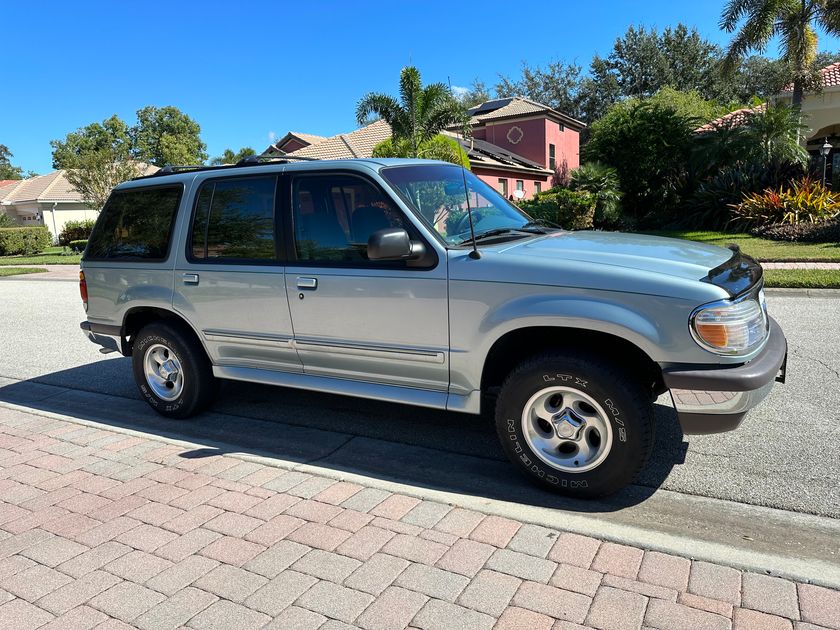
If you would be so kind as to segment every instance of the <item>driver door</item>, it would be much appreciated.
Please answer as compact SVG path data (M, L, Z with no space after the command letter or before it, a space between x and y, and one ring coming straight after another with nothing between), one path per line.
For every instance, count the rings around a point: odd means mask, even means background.
M286 271L288 299L291 311L295 345L305 373L446 392L449 382L448 315L446 262L437 258L424 267L411 266L406 261L371 261L366 258L366 246L370 234L385 227L405 227L413 239L422 237L388 195L373 181L351 172L327 172L296 175L292 171L287 182L289 233L292 238L288 247L289 259Z

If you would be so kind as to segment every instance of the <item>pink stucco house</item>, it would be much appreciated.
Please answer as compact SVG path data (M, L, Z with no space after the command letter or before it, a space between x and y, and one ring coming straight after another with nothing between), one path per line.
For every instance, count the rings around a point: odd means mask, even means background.
M459 140L469 156L472 172L508 197L526 199L550 187L553 172L564 164L571 170L579 165L579 135L585 124L548 106L520 97L512 97L488 101L469 110L472 136L464 139L456 128L445 132ZM337 159L359 157L370 157L374 146L391 135L391 129L382 120L351 132L329 137L316 136L312 134L290 132L264 150L263 155L286 155L325 159Z

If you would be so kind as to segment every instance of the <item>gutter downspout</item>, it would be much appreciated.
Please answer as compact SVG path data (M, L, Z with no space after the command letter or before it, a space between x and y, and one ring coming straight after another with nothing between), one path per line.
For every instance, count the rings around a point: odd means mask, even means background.
M57 202L54 202L52 208L52 219L54 231L53 230L54 238L54 243L58 244L58 234L56 220L56 214Z

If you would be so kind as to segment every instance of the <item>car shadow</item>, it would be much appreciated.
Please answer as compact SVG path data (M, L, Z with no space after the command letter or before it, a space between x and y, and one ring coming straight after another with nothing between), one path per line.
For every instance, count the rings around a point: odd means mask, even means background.
M589 513L613 512L643 502L661 487L675 466L684 463L687 448L672 406L655 404L656 438L651 461L634 483L606 500L582 501L562 497L534 486L517 473L503 455L491 418L299 390L228 381L221 383L217 400L210 410L188 420L176 421L158 416L140 398L132 381L130 359L120 357L96 362L21 381L0 378L0 401L201 445L181 455L195 458L235 452L267 456L297 463L313 464L340 472L350 472L427 488L529 505Z

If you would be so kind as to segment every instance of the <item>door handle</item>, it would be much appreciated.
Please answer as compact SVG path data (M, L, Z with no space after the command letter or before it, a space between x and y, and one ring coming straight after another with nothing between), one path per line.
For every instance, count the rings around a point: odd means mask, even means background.
M199 285L199 274L193 273L183 273L181 276L182 280L185 285Z
M312 290L317 289L317 278L307 277L298 277L296 285L298 289L307 289Z

